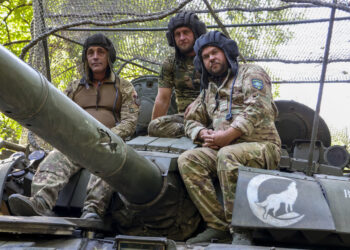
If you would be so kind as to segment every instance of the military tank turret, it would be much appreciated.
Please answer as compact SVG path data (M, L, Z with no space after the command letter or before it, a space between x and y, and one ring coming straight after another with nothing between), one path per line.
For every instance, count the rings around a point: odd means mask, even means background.
M180 153L196 146L187 138L174 139L139 136L126 143L57 90L41 75L5 49L0 46L0 110L51 144L75 162L80 164L87 169L75 177L61 193L56 208L77 208L81 207L89 171L105 180L116 192L111 203L110 213L103 222L69 217L69 209L62 213L64 217L29 217L11 216L11 211L6 211L7 196L14 192L30 195L30 183L32 172L43 154L14 153L10 158L0 161L0 181L3 204L2 211L6 215L0 216L0 236L7 246L22 248L39 247L78 249L91 249L95 248L110 249L157 249L176 248L181 249L194 248L183 244L184 240L200 230L201 220L198 212L188 196L177 170L177 159ZM349 178L344 173L343 168L349 164L349 153L341 147L330 147L330 135L327 125L321 120L311 169L307 161L307 154L310 143L313 111L301 104L291 101L281 101L276 103L280 111L276 125L280 133L284 147L280 166L282 171L259 170L246 167L241 167L238 181L232 226L252 230L255 244L263 245L269 249L273 246L286 247L297 246L349 246L348 235L350 231L347 214L350 201L350 191ZM196 246L196 249L213 249L217 248L232 249L240 248L232 244L218 245L214 242L206 247ZM176 246L169 244L169 239L176 241Z

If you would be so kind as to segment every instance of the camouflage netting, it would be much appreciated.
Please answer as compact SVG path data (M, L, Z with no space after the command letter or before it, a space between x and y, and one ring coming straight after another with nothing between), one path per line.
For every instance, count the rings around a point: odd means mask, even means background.
M34 0L33 41L23 49L22 55L33 66L49 77L55 85L63 87L73 78L79 77L78 73L81 68L81 45L88 35L98 32L102 32L112 39L117 49L118 59L114 68L130 80L142 74L158 74L162 60L171 50L167 44L165 33L169 19L178 11L189 10L196 12L211 30L220 29L204 0L106 0L102 1L90 0ZM255 0L251 1L209 0L209 4L227 29L231 37L238 42L243 57L250 62L257 62L268 70L274 82L320 82L322 66L331 19L332 6L336 6L334 25L332 33L326 78L326 82L350 82L350 31L350 4L348 0L340 0L334 4L331 0ZM45 48L48 48L49 65L45 60Z

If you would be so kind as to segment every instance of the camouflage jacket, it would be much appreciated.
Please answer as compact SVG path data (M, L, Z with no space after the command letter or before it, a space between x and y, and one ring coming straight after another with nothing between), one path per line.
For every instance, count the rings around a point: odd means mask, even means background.
M231 88L234 77L230 72L219 88L214 82L210 81L208 88L199 95L186 118L185 125L185 132L193 141L197 142L197 136L201 129L212 125L214 130L225 130L230 126L241 131L243 133L241 137L236 140L235 143L244 142L271 142L278 146L281 145L280 137L275 126L274 121L278 114L278 112L272 97L270 77L267 74L261 67L256 65L247 64L240 66L237 78L234 87L232 98L232 119L228 121L225 119L228 112L229 112ZM215 97L218 92L218 101Z
M135 130L138 118L139 106L137 103L137 94L133 86L130 82L118 77L113 73L109 78L104 81L104 83L114 83L116 88L118 88L119 97L121 97L121 104L120 113L116 115L120 116L120 122L116 123L116 126L111 128L112 132L116 133L119 136L124 139L129 136L133 134ZM85 87L85 84L92 86L92 84L89 80L85 83L81 80L75 80L70 83L64 92L68 97L74 101L74 96L80 89Z
M180 113L184 112L187 106L194 101L199 94L200 90L200 73L194 69L193 60L194 57L187 57L183 60L179 60L175 58L175 53L166 58L162 65L161 71L158 84L159 88L175 88L176 100L179 114Z

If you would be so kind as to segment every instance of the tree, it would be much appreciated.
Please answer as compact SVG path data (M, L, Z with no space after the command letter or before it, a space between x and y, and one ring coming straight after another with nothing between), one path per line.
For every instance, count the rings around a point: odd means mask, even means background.
M45 16L38 9L42 8L41 1L24 0L0 0L0 16L3 20L0 27L0 42L17 55L21 54L22 48L32 39L30 30L32 27L34 39L42 34L38 33L76 22L92 20L107 28L106 23L118 20L135 20L164 14L168 9L176 9L183 1L170 1L159 4L153 4L152 1L147 2L131 1L127 3L119 3L110 10L107 5L113 2L88 0L84 1L50 0L42 1L44 4ZM123 58L115 63L115 69L124 68L120 72L121 76L130 80L145 74L156 74L162 61L171 51L167 43L164 30L160 29L151 31L146 29L152 27L156 28L167 27L168 22L173 15L143 22L129 23L111 27L134 29L134 31L105 32L113 41L117 49L118 57ZM90 31L68 31L61 29L46 37L48 46L51 77L51 82L60 89L64 89L70 81L80 77L83 66L81 60L81 46L86 37L96 32ZM276 54L274 47L287 41L291 36L287 29L282 29L275 26L268 29L264 27L251 27L229 28L230 35L238 42L242 55L249 57L259 57L260 50L255 49L263 39L269 46L269 56ZM218 15L226 24L256 22L272 20L285 20L289 9L285 9L281 11L265 11L261 10L245 11L235 10L240 7L248 9L252 6L268 6L273 0L264 1L258 0L248 3L241 0L234 3L227 1L211 0L211 4L214 9L222 9L230 5L231 11L219 11ZM194 0L187 3L184 8L197 11L200 18L208 24L216 25L210 13L204 13L207 8L203 2ZM33 61L42 62L44 57L42 51L33 57L38 58L34 61L32 57L25 57L29 64L34 65ZM10 124L3 119L9 119L2 115L0 125ZM129 63L125 65L125 60L141 65L141 68ZM34 6L35 22L31 25L33 17L33 6ZM96 25L87 25L83 27L96 27ZM81 7L80 12L77 11L77 6ZM43 64L37 69L43 70ZM14 129L21 129L17 124ZM275 94L278 94L278 88L276 88ZM18 140L18 136L12 140ZM17 132L12 134L17 136ZM143 28L147 30L139 30Z
M32 1L24 0L5 0L0 2L0 44L1 44L18 56L21 52L22 48L31 40L30 27L31 22L33 17L32 5Z
M21 52L22 48L31 40L30 27L31 22L33 17L32 5L32 1L24 0L5 0L0 2L0 43L12 52L18 56ZM21 127L18 123L7 117L4 114L0 113L0 138L14 142L18 142L21 132Z
M350 135L347 127L346 127L342 129L336 129L338 128L331 127L330 130L332 138L332 145L336 145L345 146L347 150L350 146Z

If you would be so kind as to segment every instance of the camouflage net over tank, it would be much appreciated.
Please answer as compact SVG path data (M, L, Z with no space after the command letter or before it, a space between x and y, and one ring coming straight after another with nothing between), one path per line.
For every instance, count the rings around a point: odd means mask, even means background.
M269 72L273 81L278 83L319 82L322 70L328 32L330 28L332 7L336 7L331 39L325 82L350 82L350 33L347 29L350 25L350 5L348 0L340 0L336 2L329 0L255 0L251 1L213 0L106 0L102 1L90 0L34 0L34 21L32 25L32 41L23 49L21 57L25 58L29 63L47 76L56 85L63 87L71 80L78 77L81 70L81 45L88 36L97 32L102 32L112 39L117 49L117 61L114 66L116 71L130 80L144 74L158 74L161 62L171 52L165 36L168 20L179 11L188 10L194 11L207 25L210 30L220 30L219 23L213 17L211 10L218 16L232 38L238 42L243 57L249 62L259 63Z

